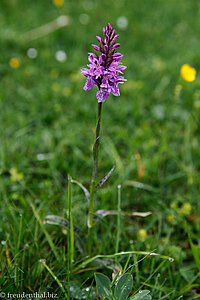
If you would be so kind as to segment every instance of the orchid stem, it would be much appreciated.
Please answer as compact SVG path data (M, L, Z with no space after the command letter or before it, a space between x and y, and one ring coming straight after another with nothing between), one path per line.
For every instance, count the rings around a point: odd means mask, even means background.
M101 116L102 104L101 101L98 105L97 120L95 134L95 141L93 147L93 165L91 182L90 187L90 195L89 206L88 225L88 252L89 256L91 256L92 238L93 219L94 215L94 197L95 191L96 179L98 168L98 158L100 145L100 141L101 129L100 131Z

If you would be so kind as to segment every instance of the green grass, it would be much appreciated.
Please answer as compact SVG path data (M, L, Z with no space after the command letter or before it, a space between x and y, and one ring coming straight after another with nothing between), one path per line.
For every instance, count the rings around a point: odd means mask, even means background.
M188 63L200 70L200 42L199 38L200 18L200 5L198 1L184 0L180 1L138 0L94 1L90 0L68 1L60 8L55 7L50 0L42 1L2 0L0 4L0 38L1 42L0 57L0 130L1 134L0 155L0 291L13 293L46 291L57 293L60 300L68 291L68 228L41 223L47 215L67 216L68 174L89 189L92 166L92 146L94 139L97 105L94 90L83 92L84 79L79 69L87 64L87 53L104 26L109 20L120 34L121 51L124 55L123 63L128 66L124 76L129 80L121 88L121 97L112 96L103 104L101 126L102 130L98 176L99 182L116 162L116 168L110 178L96 194L95 210L115 210L116 214L107 216L97 223L94 230L92 255L113 255L119 246L119 251L153 251L174 258L173 262L153 256L148 256L135 265L144 256L138 254L115 257L109 263L102 258L87 265L84 270L70 274L71 286L78 289L91 288L91 300L95 289L94 272L101 272L110 277L121 264L123 270L131 266L134 293L142 288L151 290L152 299L178 299L181 295L185 299L197 299L200 294L199 286L200 206L200 185L199 181L200 161L200 79L198 73L195 83L184 82L180 75L181 64ZM87 223L88 203L81 188L72 183L71 188L74 234L77 226L87 235ZM71 25L32 41L24 40L23 34L56 19L61 15L70 15ZM119 184L121 184L121 212L153 212L145 218L121 215L120 221L117 213ZM75 234L74 269L88 258L77 250ZM25 174L23 180L14 183L9 175L12 167ZM124 30L117 29L117 19L120 15L128 18L128 27ZM54 58L56 50L66 50L67 62L61 63ZM38 50L38 57L32 60L25 54L31 46ZM8 65L11 57L20 58L20 68L13 69ZM89 15L89 23L83 26L79 20L81 14ZM186 202L192 206L188 215L183 215L183 206ZM142 240L139 236L139 229L147 230L147 237ZM138 186L135 181L143 183Z

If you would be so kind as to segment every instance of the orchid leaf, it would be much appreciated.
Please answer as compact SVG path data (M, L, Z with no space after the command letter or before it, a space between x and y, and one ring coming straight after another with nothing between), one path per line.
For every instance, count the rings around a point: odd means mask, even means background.
M90 198L90 194L86 187L79 182L75 180L71 179L71 182L76 184L82 189L84 193L86 198L87 198L87 199L89 203Z
M145 184L141 182L132 180L133 181L127 181L126 180L125 185L134 187L138 189L146 190L152 192L157 192L157 189L147 184Z
M47 215L44 220L43 223L44 224L48 224L61 226L65 228L66 228L67 231L69 231L69 221L66 219L59 216L51 215ZM84 254L86 250L85 247L86 242L86 238L84 234L83 233L80 228L75 225L74 226L75 242L76 246L81 253Z
M105 258L100 258L102 259L97 259L96 261L100 266L105 267L112 270L115 273L123 274L122 273L123 270L121 264L114 260L115 259Z
M113 210L107 210L109 211L103 210L98 210L95 212L94 219L94 220L99 221L96 219L101 219L109 215L117 215L118 212ZM152 212L148 211L150 212L134 212L128 213L130 212L125 212L121 211L121 215L123 216L132 217L146 217L152 214Z
M114 170L116 166L116 164L114 164L110 171L106 174L104 178L96 185L96 190L98 190L108 179Z

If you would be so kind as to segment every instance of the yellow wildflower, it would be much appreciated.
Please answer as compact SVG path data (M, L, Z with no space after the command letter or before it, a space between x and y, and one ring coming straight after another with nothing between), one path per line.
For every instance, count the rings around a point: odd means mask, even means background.
M16 69L20 66L20 60L17 58L14 57L10 59L9 64L11 68Z
M14 182L21 181L24 177L23 173L19 173L17 169L15 168L11 168L10 171L10 175L11 173L10 177L12 182Z
M168 239L166 237L162 237L164 238L161 238L160 242L161 240L161 244L167 244L168 243Z
M70 96L71 92L71 89L69 87L65 87L62 92L63 96L67 97Z
M192 208L190 204L191 203L184 203L180 209L180 213L186 216L190 215Z
M60 104L56 103L54 106L54 110L59 113L61 112L61 108Z
M55 80L56 79L58 78L59 74L57 70L53 69L54 70L51 70L50 74L50 78Z
M35 73L36 69L34 67L30 66L26 67L28 68L25 68L24 72L27 76L31 76Z
M175 216L173 214L169 214L167 217L167 221L170 223L174 223L175 219Z
M19 197L19 195L17 193L13 193L12 195L11 193L11 197L13 200L17 200Z
M190 174L188 176L188 184L191 185L193 184L193 176L194 175Z
M189 82L193 82L195 80L196 76L196 69L192 67L188 64L184 64L183 66L182 64L181 71L181 75L184 80Z
M178 207L178 206L177 202L173 201L170 203L170 207L174 209L177 209Z
M138 236L139 240L144 241L146 239L147 235L147 233L145 229L140 229L138 233Z
M53 0L53 4L56 6L60 7L64 4L64 0Z
M54 93L55 91L56 93L60 91L61 89L61 87L58 83L54 82L51 87Z
M83 79L81 78L83 78L81 73L79 72L75 72L70 74L70 78L73 82L77 82L78 81Z
M198 109L200 109L200 100L196 100L194 103L194 107Z

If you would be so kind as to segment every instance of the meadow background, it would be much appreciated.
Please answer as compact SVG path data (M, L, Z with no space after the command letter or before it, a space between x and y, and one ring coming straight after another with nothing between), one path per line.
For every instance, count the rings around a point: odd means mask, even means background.
M92 148L96 118L97 102L94 89L86 93L83 89L85 78L80 73L80 68L87 65L87 53L92 50L91 44L95 42L95 35L102 35L102 27L110 22L119 34L120 50L124 55L123 62L127 67L124 74L128 81L120 87L121 97L110 96L103 105L102 118L102 138L99 163L99 180L116 163L116 169L109 180L98 193L95 202L95 210L117 210L117 185L122 184L122 211L127 213L152 211L151 215L144 218L125 216L121 218L121 236L119 250L155 251L161 254L173 257L173 262L156 257L146 258L132 270L134 285L133 292L145 287L150 290L153 299L199 299L200 252L200 211L199 207L200 189L199 173L200 167L200 87L199 74L194 82L185 82L180 75L180 67L187 62L198 71L200 67L200 1L190 0L175 1L149 0L118 0L112 1L70 0L62 2L42 1L1 0L0 5L0 155L0 279L0 290L5 292L36 291L58 292L62 300L62 291L52 276L39 260L43 259L63 284L67 285L66 248L66 230L57 226L45 224L43 228L36 217L37 212L41 221L49 214L64 216L67 206L67 174L89 187L92 163ZM115 253L116 216L111 215L102 219L97 225L94 239L93 254L111 254ZM87 232L87 214L88 204L79 186L72 185L72 204L74 223ZM37 38L30 31L54 20L63 15L68 15L71 24ZM89 270L72 276L73 285L84 289L92 284L94 270ZM58 253L57 260L48 242L44 230L48 232ZM112 271L101 266L99 271L111 277ZM37 49L32 59L26 52L31 48ZM143 256L132 256L129 263L139 260ZM127 257L122 257L118 261L124 267ZM77 251L75 264L82 259ZM30 203L34 204L35 215Z

